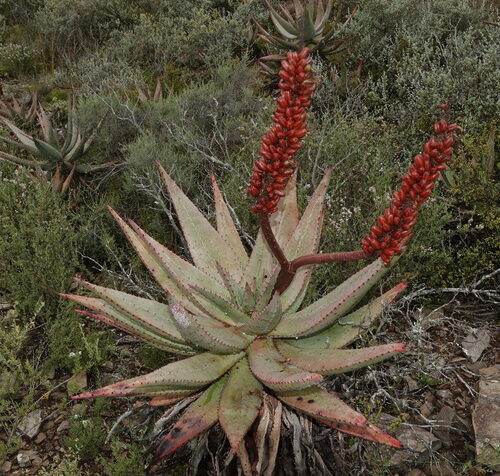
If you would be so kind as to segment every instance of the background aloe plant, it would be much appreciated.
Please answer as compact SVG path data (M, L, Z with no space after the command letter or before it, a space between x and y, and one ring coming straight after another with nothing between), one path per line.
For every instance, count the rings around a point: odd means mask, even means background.
M83 158L87 153L101 124L102 120L87 138L83 137L78 127L74 103L68 108L67 119L67 124L63 140L59 135L57 130L52 124L43 107L39 106L36 112L43 140L27 133L20 129L8 117L0 117L0 121L14 136L16 140L0 135L0 140L12 147L26 151L35 158L25 158L0 150L0 159L31 168L37 172L38 178L48 177L55 191L65 193L68 189L75 175L92 173L107 167L110 163L97 165L81 163Z

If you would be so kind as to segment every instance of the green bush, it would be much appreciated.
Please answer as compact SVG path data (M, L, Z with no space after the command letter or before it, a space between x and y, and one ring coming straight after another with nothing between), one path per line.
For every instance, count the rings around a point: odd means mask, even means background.
M41 321L53 320L67 311L68 305L59 298L56 293L67 291L78 265L78 231L74 228L70 215L70 204L53 192L47 183L35 183L25 176L23 169L17 169L11 176L1 175L2 185L0 189L0 254L2 258L0 265L0 285L2 295L16 305L17 310L23 318L29 320L39 308L38 317Z

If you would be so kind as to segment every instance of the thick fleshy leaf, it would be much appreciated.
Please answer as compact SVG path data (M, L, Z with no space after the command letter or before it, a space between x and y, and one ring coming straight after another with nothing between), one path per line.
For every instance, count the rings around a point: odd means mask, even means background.
M371 288L377 282L388 272L389 267L379 258L356 273L322 298L296 313L285 315L271 335L280 337L307 336L318 332L328 327L352 308Z
M302 338L285 340L288 344L305 349L338 349L355 341L381 314L386 307L390 305L407 286L405 283L401 283L368 304L340 319L337 323L321 332L312 336Z
M358 349L323 349L318 356L318 349L300 349L282 341L276 340L275 344L280 353L293 364L300 368L326 376L348 372L379 362L402 352L406 351L405 344L399 343L381 345Z
M260 312L253 315L251 321L239 327L239 331L249 334L256 335L261 335L266 334L272 330L277 324L281 318L282 314L282 310L280 298L280 294L275 293L268 305Z
M218 186L215 176L211 175L215 204L217 230L219 234L231 248L244 267L248 261L248 256L240 237L227 205Z
M223 377L214 383L192 404L188 408L180 419L163 439L155 451L155 455L151 465L154 466L161 460L169 456L182 446L208 429L218 421L218 411L221 394L227 377Z
M251 319L249 316L223 297L214 293L207 289L202 288L198 286L191 286L194 292L197 296L201 296L213 304L218 309L222 312L223 316L229 318L230 322L247 322Z
M16 126L10 121L4 118L3 117L2 121L12 132L17 138L21 143L24 146L29 150L33 152L37 151L33 137L27 134Z
M318 421L339 431L382 444L398 449L402 449L403 447L402 443L393 437L369 422L362 426L341 424L318 418L317 419Z
M184 307L194 314L201 315L212 315L195 297L192 292L175 274L172 269L167 267L168 263L160 261L158 254L134 232L134 230L110 207L108 207L117 222L129 241L137 252L148 269L162 288Z
M80 310L76 310L79 314L95 319L124 331L160 349L174 353L184 355L192 355L200 352L198 349L186 343L180 343L169 338L163 334L150 327L132 319L126 314L119 311L104 300L96 298L73 295L69 295L59 294L63 297L70 299L91 309L93 311Z
M226 298L230 297L229 293L225 287L218 281L212 278L155 240L143 230L132 220L128 220L129 224L136 233L144 242L150 250L155 252L155 254L163 265L174 273L177 279L192 286L199 286L207 289Z
M120 291L96 285L80 279L75 279L75 281L82 284L88 289L95 293L122 314L129 318L128 321L137 325L148 328L170 339L180 343L187 343L181 335L178 330L170 309L167 305L158 302L153 300L136 296ZM96 309L99 313L101 310Z
M173 305L172 310L173 316L177 324L179 331L184 337L184 338L200 347L219 354L236 354L247 347L253 338L238 331L235 327L226 325L205 316L204 317L188 314L181 306Z
M316 373L311 373L303 370L291 364L279 353L270 339L256 339L248 348L247 353L250 367L255 376L266 386L273 390L282 392L286 391L303 389L321 381L323 377Z
M354 410L336 396L330 393L318 386L312 386L302 390L284 393L283 391L275 395L286 404L303 412L313 417L344 424L351 425L365 425L367 421L365 417Z
M184 396L179 396L181 397L156 397L152 398L148 405L156 407L159 406L165 406L170 405L179 401L185 398Z
M240 281L244 270L244 264L238 260L238 256L224 239L212 226L199 210L182 191L161 166L157 164L174 206L186 240L188 244L190 253L196 266L214 279L219 279L216 263L220 264L235 280Z
M181 396L183 392L187 394L206 386L223 375L239 360L243 357L244 353L232 355L217 355L207 352L171 363L148 374L126 380L89 392L73 397L77 399L110 396Z
M254 376L251 371L247 360L242 358L233 368L230 372L222 393L219 409L219 420L223 429L227 436L232 448L235 452L257 416L262 403L262 385Z
M329 167L310 200L293 234L284 249L287 259L292 260L299 257L317 252L319 245L324 219L324 201L333 168ZM282 304L284 313L289 311L291 307L298 308L301 303L315 266L311 265L299 268L291 284L282 295Z

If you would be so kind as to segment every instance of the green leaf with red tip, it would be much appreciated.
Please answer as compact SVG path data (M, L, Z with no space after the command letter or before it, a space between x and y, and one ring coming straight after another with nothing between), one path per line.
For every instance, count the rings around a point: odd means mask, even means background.
M310 200L293 234L284 247L284 251L288 260L292 260L299 257L317 252L319 245L324 219L324 201L333 168L329 167ZM298 270L292 282L282 295L283 312L287 312L292 308L299 308L310 280L314 266L304 266Z
M135 232L114 210L108 207L113 216L128 239L141 258L145 265L163 289L174 297L184 307L193 313L201 315L212 315L196 298L191 291L175 274L172 269L167 267L167 263L161 261L156 248L154 249L139 236ZM216 308L213 314L220 314Z
M93 310L94 311L76 310L76 312L88 317L99 320L104 323L115 327L137 337L142 340L160 349L174 353L184 355L191 355L199 352L199 350L186 343L180 343L169 338L146 325L142 325L136 321L132 321L128 316L118 311L103 300L96 298L73 295L65 295L61 294L61 296L72 300Z
M80 283L96 294L114 308L115 310L126 318L128 318L126 322L138 326L145 327L174 341L185 344L186 342L177 329L176 324L173 318L170 308L166 305L156 301L140 297L116 290L96 285L79 279L75 279L76 282ZM72 299L89 307L83 300ZM105 310L97 309L90 307L98 312L106 312Z
M379 258L356 273L322 298L298 312L285 315L271 335L281 337L307 336L318 332L330 326L353 307L371 288L377 282L387 273L389 267Z
M224 431L227 436L232 448L235 452L257 416L262 404L262 385L254 376L251 371L247 360L242 358L233 368L230 372L222 393L219 409L219 420Z
M180 281L189 283L190 285L199 286L208 289L212 292L221 295L226 298L231 297L225 286L221 284L220 279L215 280L187 261L183 259L161 244L149 235L132 220L128 220L129 224L142 241L157 255L159 260L163 263L165 267L171 270Z
M188 442L213 426L218 420L218 411L221 394L225 384L227 377L224 377L212 384L194 403L189 406L180 419L163 439L156 449L152 465L156 464L161 460L167 457Z
M279 352L293 364L300 368L304 369L311 372L317 372L324 376L338 374L348 372L374 364L393 356L406 351L405 344L399 343L381 345L358 349L323 349L318 357L318 349L300 349L282 341L276 340L275 344Z
M286 391L303 389L321 381L323 377L316 373L311 373L303 370L287 362L285 358L277 351L271 339L257 339L248 347L247 352L250 367L254 375L267 387L273 390L282 392Z
M281 318L282 314L282 309L280 295L276 293L266 307L261 312L253 314L251 321L239 327L238 330L247 334L258 335L266 334L275 328L275 327Z
M109 396L178 396L191 393L209 384L223 375L239 360L243 357L244 353L229 355L218 355L206 352L188 358L171 363L148 374L119 382L78 396L77 398L85 398Z
M221 354L235 354L246 348L253 339L253 337L240 333L235 327L226 325L212 319L189 314L179 306L172 306L172 312L180 333L189 341L194 343L198 346L213 352Z
M385 308L391 304L406 287L406 283L401 283L368 304L340 319L336 324L313 336L286 340L287 344L306 349L338 349L353 342L361 336L366 330L381 314Z
M289 406L299 410L313 417L344 424L351 425L365 425L367 421L365 417L354 410L336 396L330 393L318 386L312 386L305 389L291 392L280 392L276 394L279 399Z
M231 248L235 255L242 264L245 267L249 259L227 205L218 186L215 176L212 175L212 184L214 196L216 216L217 230L219 234Z
M212 226L195 205L188 198L160 165L158 167L165 183L176 212L186 240L188 244L190 253L196 266L214 279L219 279L216 263L224 267L237 282L243 277L244 264L238 260L238 256L224 239Z
M385 445L398 449L402 449L403 447L402 443L393 437L369 422L362 426L341 424L317 418L318 421L339 431Z

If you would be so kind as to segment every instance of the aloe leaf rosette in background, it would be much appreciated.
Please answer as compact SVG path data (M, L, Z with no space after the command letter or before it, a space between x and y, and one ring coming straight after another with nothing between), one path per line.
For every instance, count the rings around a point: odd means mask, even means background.
M362 307L356 306L389 270L392 256L403 250L410 236L420 205L428 196L451 153L453 126L442 121L436 125L436 136L427 142L422 153L416 156L390 206L362 242L362 249L350 252L317 253L323 224L325 196L332 172L329 168L303 212L299 213L296 196L295 157L307 132L306 121L314 83L308 48L287 54L280 71L280 93L270 130L264 137L248 188L249 195L255 200L252 210L260 220L260 230L250 253L243 244L228 207L214 177L212 179L217 225L211 224L162 168L158 166L182 229L192 262L177 255L150 236L134 221L124 219L110 209L119 226L165 293L167 304L81 281L92 296L63 295L87 309L78 312L121 329L158 348L183 357L150 373L112 384L74 397L80 399L99 397L148 397L152 405L167 405L188 397L195 399L157 447L154 463L168 456L189 441L219 422L235 452L245 451L245 437L260 414L265 401L271 398L334 429L396 448L402 447L398 440L375 426L338 396L325 390L324 383L330 376L355 370L397 355L407 349L403 343L377 345L365 348L347 348L406 287L402 283ZM317 301L304 306L303 301L316 263L365 260L364 267Z

